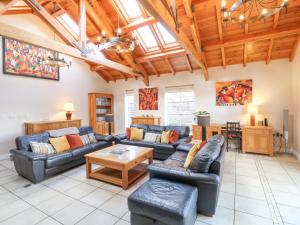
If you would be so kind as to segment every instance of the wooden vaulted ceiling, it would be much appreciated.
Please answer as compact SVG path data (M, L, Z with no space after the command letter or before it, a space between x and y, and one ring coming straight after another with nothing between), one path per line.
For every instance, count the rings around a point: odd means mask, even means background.
M159 76L166 73L175 73L181 71L191 71L202 68L205 78L210 79L206 68L221 66L225 67L235 64L241 64L245 66L249 63L257 61L264 61L268 64L272 60L285 58L293 61L300 39L300 0L289 0L289 6L287 11L283 10L269 18L265 20L247 24L243 27L239 24L223 23L220 8L220 0L176 0L179 26L176 31L174 20L170 17L168 7L171 0L137 0L143 9L143 18L130 22L121 17L121 25L126 36L130 36L135 29L145 26L150 27L158 44L159 49L154 51L146 51L142 46L137 48L131 54L119 54L108 51L102 51L106 58L132 68L140 73L144 80L151 75ZM86 34L90 41L95 43L103 30L111 37L118 24L117 15L121 12L113 0L86 0ZM79 22L79 0L37 0L53 17L58 17L66 12L74 21ZM137 78L136 74L130 74L88 61L92 70L95 71L108 81L115 81L119 79ZM154 30L157 21L161 22L173 35L179 44L165 47ZM14 4L3 14L33 13L33 9L22 4ZM227 0L227 4L233 3L233 0Z

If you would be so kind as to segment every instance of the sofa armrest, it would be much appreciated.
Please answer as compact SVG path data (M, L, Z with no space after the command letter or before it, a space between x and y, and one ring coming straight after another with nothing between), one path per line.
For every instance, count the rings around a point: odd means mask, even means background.
M118 134L120 135L115 135L114 138L116 144L120 143L121 141L122 140L123 140L127 139L127 135L125 134Z
M10 150L10 152L14 158L14 155L21 157L30 161L46 160L47 159L47 155L46 154L42 154L36 153L29 151L23 151L15 149L11 149L13 150Z
M97 141L101 141L112 142L113 140L113 136L111 135L100 135L96 134L95 136L97 140Z

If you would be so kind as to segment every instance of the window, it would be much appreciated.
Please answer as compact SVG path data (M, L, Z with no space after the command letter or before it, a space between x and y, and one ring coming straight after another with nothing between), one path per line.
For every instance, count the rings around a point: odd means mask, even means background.
M157 23L158 32L165 45L171 44L176 42L176 41L172 35L163 27L164 26L160 24L162 23Z
M134 115L134 91L132 90L127 90L125 93L125 127L130 127L131 121L131 117L135 116Z
M182 86L178 87L168 87L167 86L165 95L166 105L166 124L169 125L185 125L190 126L193 124L194 120L194 108L195 103L194 98L194 93L193 86Z
M126 17L127 21L131 21L135 19L141 18L142 17L142 13L140 8L137 2L137 0L116 0L117 3L125 17Z
M145 50L149 50L148 51L153 49L154 50L158 48L158 45L156 40L149 26L145 26L138 29L137 30L138 36L141 41L142 39L142 44Z
M62 14L61 16L57 17L58 21L75 37L78 38L79 32L79 28L78 26L70 16L66 13Z

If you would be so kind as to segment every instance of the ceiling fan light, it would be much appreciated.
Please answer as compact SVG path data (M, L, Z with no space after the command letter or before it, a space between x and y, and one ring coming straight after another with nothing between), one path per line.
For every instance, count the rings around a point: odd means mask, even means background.
M264 16L268 13L268 10L265 8L264 7L261 13L263 17Z

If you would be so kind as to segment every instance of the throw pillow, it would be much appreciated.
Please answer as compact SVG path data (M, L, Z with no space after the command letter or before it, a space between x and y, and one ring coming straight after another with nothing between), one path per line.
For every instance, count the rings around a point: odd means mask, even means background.
M174 143L177 141L178 141L179 137L179 134L177 130L171 130L169 140L169 142L173 144Z
M90 141L89 137L87 134L85 135L80 136L81 139L84 145L88 145L91 144Z
M161 134L158 134L155 142L157 143L161 143Z
M30 146L32 150L32 152L36 153L45 154L51 154L56 153L56 152L52 145L48 143L42 143L34 142L30 142Z
M131 134L131 128L126 128L126 132L127 140L130 140Z
M79 135L77 134L69 134L71 135L66 135L66 137L67 139L71 149L79 148L80 147L84 146L84 145Z
M156 142L156 141L158 134L154 133L148 133L148 131L145 135L144 141L151 142Z
M161 143L168 144L169 144L169 139L171 130L170 132L170 130L168 131L163 131L161 137Z
M132 127L131 129L131 133L130 140L137 141L142 141L143 139L143 134L144 130L142 129L140 129Z
M195 156L198 152L200 150L201 142L197 143L195 143L191 149L190 149L185 161L184 166L185 169L187 169L190 165Z
M67 136L63 136L61 137L53 138L49 138L50 143L51 143L56 151L57 152L61 152L65 151L70 150L70 146L66 137Z
M95 133L89 133L88 135L91 145L93 143L97 143L97 140L94 134Z

